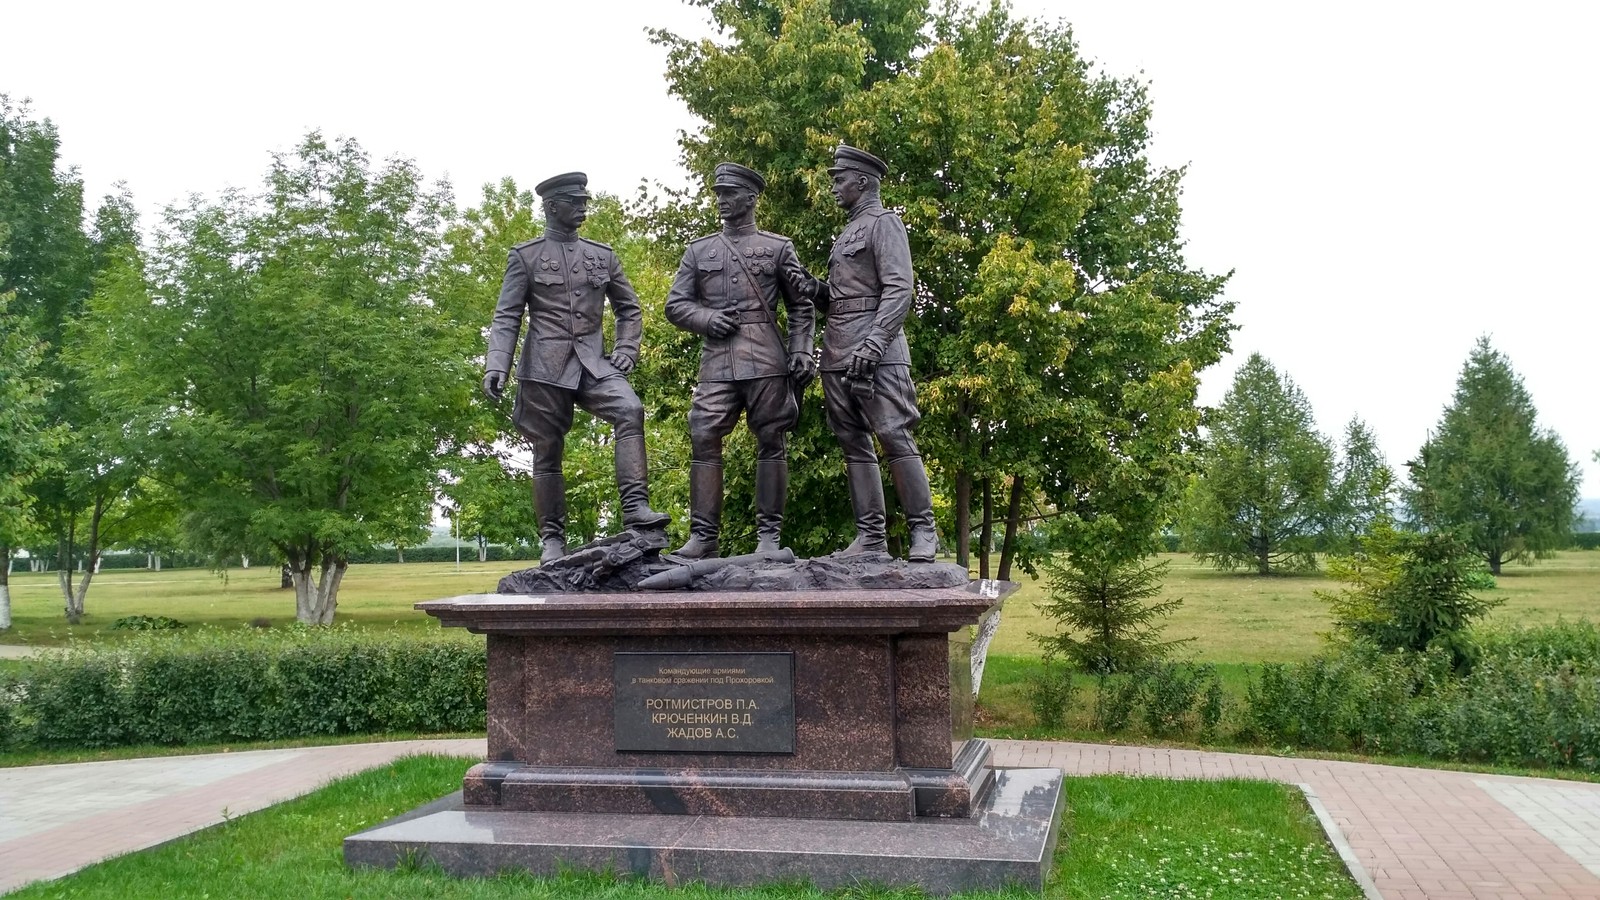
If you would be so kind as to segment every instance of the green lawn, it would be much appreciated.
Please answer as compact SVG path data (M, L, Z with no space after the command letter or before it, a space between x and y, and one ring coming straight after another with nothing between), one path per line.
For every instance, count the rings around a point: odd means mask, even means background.
M1231 663L1291 662L1304 659L1323 649L1322 635L1333 627L1325 604L1313 592L1334 590L1339 586L1322 575L1260 577L1246 574L1217 572L1186 554L1162 554L1169 565L1160 599L1182 599L1183 605L1167 622L1166 637L1195 639L1183 652L1200 662ZM1490 596L1505 601L1487 619L1489 624L1540 624L1565 619L1600 619L1600 551L1567 551L1531 566L1507 566ZM1038 649L1029 634L1053 630L1053 625L1037 612L1037 605L1046 598L1044 582L1029 580L1006 603L1002 625L991 647L992 654L1037 656Z
M73 637L94 640L114 639L119 635L106 627L117 618L136 614L169 616L192 625L239 626L262 618L276 625L293 622L293 596L280 588L276 568L232 569L226 577L203 570L107 570L93 580L86 604L89 621L78 627L66 626L54 574L14 574L11 579L14 627L0 634L0 643L58 645ZM1164 554L1170 564L1162 596L1183 599L1183 607L1169 620L1168 637L1195 639L1186 652L1198 661L1235 664L1297 661L1318 652L1331 625L1326 606L1312 592L1336 587L1321 575L1269 577L1217 572L1184 554ZM434 621L410 608L417 601L492 590L500 577L529 563L493 562L380 564L352 566L340 591L338 619L378 628L435 628ZM1532 566L1508 566L1491 595L1506 601L1489 618L1490 623L1539 623L1564 618L1600 618L1600 551L1568 551ZM1002 625L990 650L997 655L1034 656L1038 651L1030 635L1052 627L1036 610L1046 591L1043 583L1022 576L1023 586L1007 603Z
M0 643L58 645L72 638L94 640L115 639L120 633L108 630L109 623L129 615L165 615L192 626L204 624L236 628L262 618L276 626L294 622L293 592L281 589L278 568L232 569L224 575L200 569L138 570L105 570L93 579L85 604L87 622L75 627L66 625L55 574L12 574L13 629L0 633ZM438 628L434 620L411 608L415 602L468 593L493 591L501 576L529 565L527 561L463 562L458 570L454 563L371 564L352 566L342 584L338 600L337 621L351 621L373 628Z
M829 893L794 884L748 890L710 889L696 884L672 890L646 882L572 873L551 879L509 874L492 879L454 879L430 867L412 866L396 872L347 869L342 863L341 838L455 789L471 760L417 756L344 780L314 794L255 813L154 849L104 862L61 880L29 887L9 896L17 899L166 897L265 898L427 897L432 898L681 898L689 900L791 900L832 896L844 900L909 900L922 892L856 887ZM1288 897L1355 898L1362 896L1328 846L1300 794L1287 786L1256 782L1181 782L1108 776L1067 779L1068 804L1048 898L1226 897L1247 900ZM963 896L1021 898L1032 894L1012 892Z

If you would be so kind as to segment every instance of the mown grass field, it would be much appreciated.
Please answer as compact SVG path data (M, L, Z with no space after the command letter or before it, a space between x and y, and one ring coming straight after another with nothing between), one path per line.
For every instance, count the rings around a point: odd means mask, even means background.
M149 850L101 863L60 880L24 888L9 896L17 898L134 898L199 896L218 898L553 898L681 898L685 900L801 900L825 897L854 900L908 900L924 896L921 891L852 887L827 894L804 885L782 884L754 889L713 889L691 883L672 890L646 881L573 873L547 878L508 873L492 879L456 879L425 865L404 866L398 871L353 870L343 866L341 839L455 789L471 759L414 757L340 781L320 791ZM1180 782L1110 776L1067 779L1068 806L1055 859L1054 878L1043 895L1049 898L1219 897L1270 900L1284 897L1355 898L1362 896L1324 839L1301 794L1284 785L1244 781ZM1020 890L994 894L965 894L971 900L1037 896Z
M0 633L0 644L60 645L70 639L115 640L120 634L107 628L117 618L133 615L166 615L190 625L243 626L262 618L275 626L293 622L293 594L280 588L277 569L260 567L217 574L202 570L106 570L94 579L86 604L88 621L77 627L66 626L54 574L13 574L13 629ZM1230 664L1297 661L1318 652L1331 625L1326 604L1315 596L1317 590L1333 590L1337 585L1320 575L1262 577L1215 571L1184 554L1164 554L1169 565L1162 597L1182 599L1183 605L1169 620L1166 633L1170 638L1194 638L1181 653L1197 661ZM417 601L492 590L499 578L527 562L492 562L377 564L352 566L339 596L338 619L376 628L427 629L439 626L411 606ZM1579 618L1600 619L1600 551L1568 551L1532 566L1508 566L1490 595L1505 602L1489 616L1489 624L1532 624ZM1021 576L1023 587L1009 599L991 653L1003 656L1037 656L1032 634L1053 628L1038 610L1047 593L1045 583Z

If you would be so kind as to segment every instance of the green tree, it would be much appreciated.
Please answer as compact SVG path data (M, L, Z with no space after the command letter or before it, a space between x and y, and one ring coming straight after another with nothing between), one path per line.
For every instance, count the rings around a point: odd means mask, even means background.
M1358 417L1353 417L1347 425L1341 449L1336 482L1331 498L1333 507L1329 535L1330 542L1347 549L1353 549L1356 541L1370 530L1379 519L1392 513L1395 478L1377 445L1376 438L1366 424Z
M1505 356L1480 337L1462 369L1451 404L1416 459L1408 463L1410 482L1404 496L1414 518L1424 527L1451 530L1484 558L1493 574L1499 575L1504 562L1543 558L1569 543L1580 481L1580 470L1557 435L1538 426L1536 409L1522 381Z
M1458 668L1470 661L1471 651L1465 637L1468 627L1504 601L1479 597L1472 591L1483 562L1453 533L1440 530L1418 533L1399 531L1386 513L1374 521L1351 555L1330 558L1328 576L1345 586L1336 592L1316 591L1318 596L1329 603L1341 636L1368 641L1382 650L1418 652L1432 648L1449 650Z
M1183 604L1179 599L1149 602L1160 593L1166 562L1152 564L1143 559L1119 559L1110 554L1088 552L1071 554L1063 561L1046 563L1049 596L1039 607L1041 614L1061 626L1055 634L1033 636L1045 650L1046 659L1063 657L1083 673L1100 676L1130 671L1165 657L1188 640L1163 640L1161 619L1169 616Z
M298 621L331 624L350 553L411 537L429 520L441 469L467 414L476 374L460 351L463 341L428 295L439 259L448 194L427 186L413 163L399 159L374 167L354 140L327 141L313 132L292 153L276 157L260 197L232 193L168 211L145 272L123 266L95 295L91 349L117 376L101 381L100 396L122 409L184 509L186 539L219 560L266 543L288 564L295 590Z
M97 406L90 395L90 381L104 374L98 360L75 353L75 329L94 281L111 259L137 254L137 228L127 192L106 199L96 214L93 233L84 231L83 186L75 170L60 165L59 135L49 120L34 121L26 104L17 107L0 94L0 235L0 292L14 293L14 310L30 322L44 349L43 375L52 385L44 418L61 436L52 465L36 473L26 486L40 542L53 548L66 617L72 624L82 620L86 596L103 546L115 540L126 516L122 501L139 479L138 462L127 454L116 411Z
M720 29L719 40L694 41L658 32L669 49L668 85L707 125L682 139L686 168L704 176L724 157L753 165L769 178L758 217L765 227L791 235L806 262L819 269L842 218L828 194L825 169L839 140L882 151L892 165L883 196L907 223L918 279L918 309L907 325L926 418L919 436L953 515L958 561L966 562L969 535L1004 525L1002 578L1008 576L1024 521L1056 516L1055 533L1084 546L1113 542L1132 558L1144 553L1165 510L1195 428L1195 374L1226 352L1229 305L1218 299L1224 280L1187 267L1178 236L1180 171L1159 169L1147 160L1149 102L1140 83L1094 75L1065 28L1015 19L1002 3L980 9L894 0L702 0ZM835 549L848 524L833 441L819 418L796 433L791 493L822 501L791 516L817 543L797 549ZM679 208L704 208L703 199L679 196ZM696 219L687 212L667 219L676 227ZM971 510L980 501L984 512L975 530Z
M1259 354L1252 354L1240 369L1212 420L1206 445L1200 453L1199 472L1190 484L1181 520L1185 543L1199 558L1225 570L1252 565L1258 574L1315 569L1314 551L1331 518L1334 483L1334 451L1329 441L1315 431L1310 403L1296 385Z
M50 464L61 434L46 418L49 382L43 375L44 350L34 335L31 321L12 311L12 294L0 294L0 631L11 627L9 576L13 551L37 537L25 486Z

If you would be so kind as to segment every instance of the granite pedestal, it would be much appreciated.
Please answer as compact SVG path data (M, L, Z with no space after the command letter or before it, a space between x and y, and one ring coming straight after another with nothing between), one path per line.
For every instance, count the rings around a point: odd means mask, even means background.
M971 736L970 627L1016 585L988 582L981 587L883 590L472 595L417 604L444 624L488 635L488 760L467 772L460 807L348 838L347 859L366 864L391 864L405 852L423 852L449 870L471 873L513 866L548 872L554 861L672 878L675 871L715 883L748 884L736 871L760 869L775 877L805 877L820 885L853 859L862 878L944 891L1014 881L1039 887L1059 816L1060 772L1015 770L1000 779L1022 794L997 793L988 744ZM966 861L943 869L926 867L929 852ZM616 839L581 838L574 822ZM690 833L705 836L689 856L681 852Z

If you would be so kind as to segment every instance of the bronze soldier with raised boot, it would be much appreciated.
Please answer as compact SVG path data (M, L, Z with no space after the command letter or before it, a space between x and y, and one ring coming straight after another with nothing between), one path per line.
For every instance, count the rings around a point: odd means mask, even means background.
M874 435L882 446L910 532L909 560L931 563L937 551L930 484L912 430L920 420L903 323L914 302L914 278L906 228L898 216L881 205L880 183L888 168L885 162L864 150L840 144L830 171L834 198L850 217L830 252L826 299L818 297L817 306L826 319L820 366L828 421L844 452L857 531L856 538L841 555L886 551L885 504Z
M528 319L528 333L515 369L518 386L513 415L516 426L533 446L534 501L542 544L541 564L559 559L566 553L566 496L562 464L565 438L571 427L575 407L580 407L612 425L615 469L625 527L662 529L670 518L649 508L643 405L625 377L636 366L642 332L642 313L638 298L610 246L579 237L577 232L587 218L587 175L569 172L543 181L534 190L542 198L547 227L541 237L512 247L489 335L483 391L498 401L511 371L512 357L524 316ZM603 351L602 312L608 299L615 319L615 337L609 356Z
M699 377L689 416L692 457L690 480L690 539L673 555L689 560L718 556L723 502L722 444L743 413L757 443L756 484L757 552L778 551L788 483L786 435L798 419L797 393L813 378L814 307L802 293L814 280L801 264L790 239L755 228L755 203L766 182L758 172L733 162L717 165L713 187L724 230L692 242L686 249L664 308L671 324L704 337ZM778 328L777 310L781 300L786 312L786 333Z

